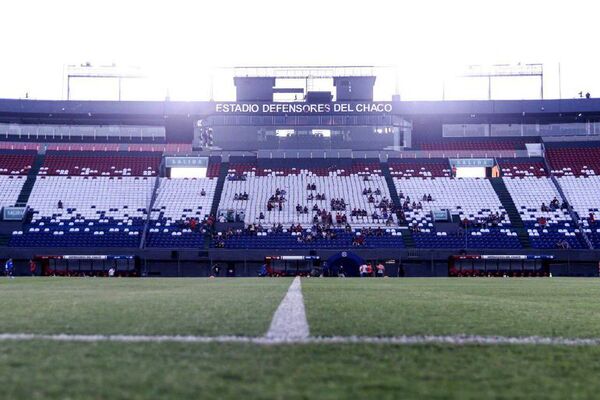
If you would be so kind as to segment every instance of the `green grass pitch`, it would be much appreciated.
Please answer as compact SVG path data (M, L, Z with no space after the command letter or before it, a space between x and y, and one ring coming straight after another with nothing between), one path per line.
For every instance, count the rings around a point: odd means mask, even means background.
M34 341L0 341L0 399L338 399L410 399L415 398L454 399L529 398L550 399L595 399L600 389L600 347L435 345L313 344L284 345L148 343L69 343ZM541 336L579 338L600 337L600 281L593 279L304 279L301 286L312 336L383 336L431 334L440 335L469 334L513 336ZM292 279L133 279L20 278L0 280L0 333L179 335L227 335L260 336L267 332L273 313L284 296Z

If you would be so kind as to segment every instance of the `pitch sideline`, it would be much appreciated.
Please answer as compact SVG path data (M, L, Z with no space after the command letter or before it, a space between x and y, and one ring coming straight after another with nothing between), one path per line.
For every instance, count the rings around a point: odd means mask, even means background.
M238 336L152 335L98 335L9 333L0 334L0 342L21 341L88 342L147 343L241 343L262 345L295 344L371 344L416 345L434 344L459 346L472 345L494 346L499 345L534 345L557 346L600 346L600 338L573 338L530 336L515 337L501 336L461 335L423 335L382 337L374 336L342 336L320 337L310 336L301 287L301 279L297 276L293 281L273 316L269 329L265 335L260 337Z

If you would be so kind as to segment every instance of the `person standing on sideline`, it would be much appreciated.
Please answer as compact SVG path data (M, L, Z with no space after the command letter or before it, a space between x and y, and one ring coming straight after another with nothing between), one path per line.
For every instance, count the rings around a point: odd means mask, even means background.
M377 277L381 277L380 278L385 276L385 269L384 265L380 262L376 265L376 271Z
M344 267L343 265L340 265L338 269L338 277L345 278L345 274Z
M372 277L373 275L373 268L371 263L370 263L366 265L366 276L368 277Z
M367 266L365 264L361 264L359 268L359 274L361 278L364 277L366 277Z
M13 272L14 274L14 264L12 258L10 258L6 261L5 266L5 273L7 277L13 279L14 277Z
M37 268L35 261L32 259L30 259L29 264L29 268L31 276L35 276Z

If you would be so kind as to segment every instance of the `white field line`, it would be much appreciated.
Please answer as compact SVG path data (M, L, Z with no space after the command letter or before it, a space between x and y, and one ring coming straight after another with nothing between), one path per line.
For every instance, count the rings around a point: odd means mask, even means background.
M435 336L403 336L383 337L349 336L318 337L290 338L247 337L243 336L159 336L137 335L92 335L48 334L6 333L0 335L0 342L19 341L87 342L147 343L241 343L261 345L268 345L289 344L293 345L312 344L367 344L416 345L433 344L458 346L473 345L491 346L500 345L531 345L554 346L600 346L600 338L571 338L531 336L525 337L489 336L463 335Z
M271 340L285 341L302 340L309 337L309 326L306 316L305 309L301 287L301 282L300 277L296 277L288 289L287 293L274 314L269 329L264 338Z

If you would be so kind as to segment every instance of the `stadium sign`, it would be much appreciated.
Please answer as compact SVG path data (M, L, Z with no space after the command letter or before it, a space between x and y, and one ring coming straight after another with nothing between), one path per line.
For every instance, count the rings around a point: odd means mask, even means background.
M208 157L165 157L165 166L168 168L178 167L189 168L208 168Z
M362 102L360 103L215 103L215 113L220 114L310 114L363 113L368 114L389 113L393 113L393 105L389 102Z
M494 160L490 158L470 158L468 159L449 159L451 166L458 168L463 167L494 167Z
M3 219L6 221L19 221L23 220L24 217L27 209L26 207L4 207L3 210Z

